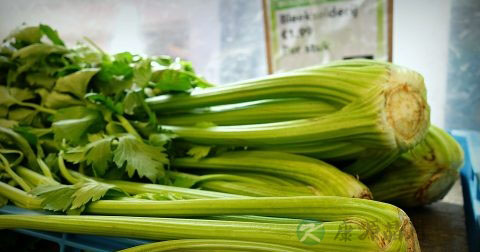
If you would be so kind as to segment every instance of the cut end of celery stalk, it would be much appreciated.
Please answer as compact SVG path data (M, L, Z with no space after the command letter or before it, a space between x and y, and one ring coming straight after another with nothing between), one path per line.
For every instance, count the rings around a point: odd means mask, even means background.
M459 144L446 132L432 125L431 125L424 140L413 149L403 154L386 169L381 177L370 185L374 198L381 201L390 202L403 207L412 207L429 204L443 198L448 192L458 178L459 174L459 170L462 166L464 157L463 152Z
M424 185L419 188L415 194L416 201L417 205L425 205L437 201L441 199L446 195L457 179L458 179L459 175L458 171L449 169L439 169L437 173L435 173L426 181L425 181Z
M386 119L388 124L395 132L395 138L400 150L406 150L411 148L423 139L429 127L430 110L426 100L426 92L422 75L408 69L396 66L392 66L385 94Z
M409 252L420 252L421 250L418 239L416 231L412 223L407 215L401 210L400 211L402 212L401 216L403 216L402 225L401 229L403 237L405 237L406 245L406 251Z
M398 238L394 238L390 237L387 233L379 233L376 240L377 244L380 249L379 251L390 251L395 252L399 251L412 252L420 252L421 250L415 228L414 227L410 219L404 211L397 207L398 215L398 224L400 225L398 229Z
M456 142L454 138L444 131L434 126L431 126L427 136L423 145L419 145L418 149L423 148L428 153L423 158L422 163L418 164L425 166L424 170L429 171L431 175L417 191L415 197L419 204L428 204L441 199L446 195L459 176L459 169L463 166L464 158L464 154L460 145Z

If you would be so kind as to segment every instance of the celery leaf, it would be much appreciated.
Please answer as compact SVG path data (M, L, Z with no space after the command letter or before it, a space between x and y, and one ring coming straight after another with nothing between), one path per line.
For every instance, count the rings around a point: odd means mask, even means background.
M34 93L30 90L26 89L14 88L16 87L9 88L5 86L0 86L0 105L6 106L7 108L12 105L18 103L16 102L20 102L31 99L35 97Z
M78 163L86 161L87 165L92 165L94 175L97 177L103 176L107 172L109 162L111 162L113 157L111 147L111 143L114 137L106 137L92 142L84 146L79 146L71 149L66 152L64 156L66 160L71 162Z
M52 43L56 45L65 46L64 42L61 40L59 36L57 31L53 29L49 26L48 25L40 24L39 27L40 31L48 37Z
M73 199L71 209L76 209L80 208L84 206L90 202L94 202L104 197L108 193L110 193L110 196L126 196L128 195L118 188L113 185L90 180L91 181L85 181L77 183L72 188L76 191L73 195Z
M94 202L106 196L127 196L127 194L120 189L112 185L91 180L79 181L74 185L63 185L59 184L53 185L40 185L33 189L30 193L41 198L42 202L41 204L42 208L47 210L79 213L83 211L86 205L91 202Z
M104 94L94 93L89 93L84 96L89 100L89 101L93 103L102 105L109 110L117 114L123 114L123 104L120 102L115 102L111 97L103 95Z
M89 83L91 79L99 70L95 68L90 68L88 69L84 69L70 74L65 76L61 77L56 81L55 90L62 92L70 93L81 99L85 96L87 89Z
M43 209L55 211L68 211L73 201L73 195L75 191L72 186L68 185L63 185L59 184L57 185L40 185L33 189L30 193L36 196L39 196L42 200L41 205Z
M187 153L188 155L193 157L193 158L198 160L203 158L207 156L210 152L211 151L211 147L209 146L204 146L196 145L189 149Z
M84 107L79 106L75 107L70 107L58 110L54 117L54 123L52 124L52 128L55 135L55 139L58 141L65 139L73 144L78 144L82 142L85 142L87 133L92 133L97 132L102 129L104 124L101 113L97 110L91 109Z
M127 172L130 178L137 172L139 178L146 177L154 183L160 178L164 176L164 166L170 164L167 156L164 152L165 148L158 146L149 145L129 134L119 137L117 147L113 153L114 157L113 159L115 163L119 168L125 166Z

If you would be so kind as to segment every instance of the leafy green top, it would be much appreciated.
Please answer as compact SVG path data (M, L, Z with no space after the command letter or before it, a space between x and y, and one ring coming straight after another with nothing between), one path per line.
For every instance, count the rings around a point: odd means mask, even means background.
M153 182L162 181L165 175L164 168L169 166L168 143L173 136L158 125L156 116L144 100L151 96L168 93L189 93L193 88L211 86L208 82L196 75L190 62L167 56L143 57L127 52L109 55L87 38L85 43L69 48L56 31L47 25L41 24L37 26L23 27L14 31L4 39L3 44L0 48L0 126L12 129L26 139L33 152L28 164L36 163L38 158L45 159L45 164L55 172L56 168L55 159L61 150L65 155L65 160L71 162L67 166L80 169L86 174L98 177L129 177L146 178ZM56 197L60 196L75 199L79 196L74 186L58 186L34 190L40 195ZM46 206L55 210L69 208L65 202L60 207L46 200ZM194 155L200 157L207 154L209 150L198 148L191 151ZM72 199L73 210L81 205ZM4 143L0 141L0 145L13 147L11 143Z
M39 196L42 200L41 206L47 210L68 212L70 214L80 214L85 208L88 203L96 201L106 196L113 197L129 196L120 189L112 185L99 182L92 180L84 180L72 185L53 184L47 185L40 185L33 189L30 193L34 195Z

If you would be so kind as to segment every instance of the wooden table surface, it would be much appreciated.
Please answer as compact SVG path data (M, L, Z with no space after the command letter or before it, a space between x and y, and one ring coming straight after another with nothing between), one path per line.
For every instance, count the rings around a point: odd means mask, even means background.
M460 180L459 179L451 190L443 200L425 207L405 210L411 219L416 229L422 251L423 252L468 252L465 217L463 206L463 200L462 189Z

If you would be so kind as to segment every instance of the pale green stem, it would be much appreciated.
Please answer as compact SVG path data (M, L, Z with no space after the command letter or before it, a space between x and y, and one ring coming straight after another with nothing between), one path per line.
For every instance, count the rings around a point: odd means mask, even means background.
M49 178L53 179L53 177L49 168L41 158L37 158L37 163L38 163L40 168L45 176Z
M16 171L18 174L20 176L26 181L30 184L32 184L34 188L35 187L42 184L48 185L53 184L59 184L57 181L52 178L49 178L38 173L30 169L26 168L22 166L18 166L17 168L16 166Z
M83 163L80 163L79 168L79 173L84 174L85 174L85 165L86 167L85 162L81 162Z
M60 151L58 157L58 163L60 171L62 175L69 183L74 184L78 182L78 179L76 178L72 175L70 173L66 167L64 161L63 155L63 151Z
M29 107L33 108L38 111L50 114L56 114L56 111L52 109L50 109L40 106L36 104L23 102L17 101L16 103L21 106Z
M0 154L0 159L2 163L2 168L11 176L13 180L21 186L23 190L27 191L27 192L31 190L31 187L19 176L11 169L10 164L3 154Z
M124 129L129 133L136 137L137 139L142 140L141 136L139 134L126 118L124 116L120 115L117 114L116 116L117 118L120 122Z
M234 251L267 252L308 252L310 250L268 243L258 242L250 242L234 240L197 239L186 239L182 240L174 240L151 243L122 250L119 252L162 252L186 250L191 251L191 249L195 251L200 248L203 250L216 251L218 250L236 252Z

